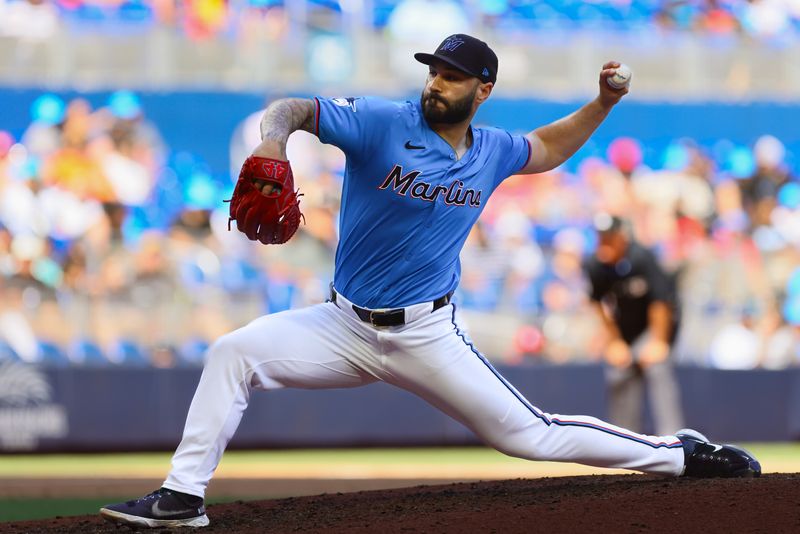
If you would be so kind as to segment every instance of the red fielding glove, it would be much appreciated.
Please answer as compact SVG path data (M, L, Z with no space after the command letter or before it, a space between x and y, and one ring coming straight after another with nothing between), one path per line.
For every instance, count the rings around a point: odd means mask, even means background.
M303 216L299 208L299 194L294 188L293 174L289 162L250 155L244 162L231 199L227 200L230 204L228 229L230 230L230 223L235 220L239 231L243 232L250 240L257 240L264 244L282 244L289 240L295 233Z

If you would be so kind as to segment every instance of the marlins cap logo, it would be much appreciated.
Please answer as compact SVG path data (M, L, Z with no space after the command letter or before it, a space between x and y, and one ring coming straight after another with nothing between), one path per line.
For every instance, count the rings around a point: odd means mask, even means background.
M442 44L440 50L444 51L453 52L465 42L464 40L454 37L452 37L445 40Z

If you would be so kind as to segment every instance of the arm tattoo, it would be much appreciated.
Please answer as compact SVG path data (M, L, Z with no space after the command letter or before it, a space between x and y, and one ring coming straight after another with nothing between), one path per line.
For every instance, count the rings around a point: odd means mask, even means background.
M293 98L276 100L268 106L262 118L260 125L262 140L270 139L285 144L290 134L301 129L310 133L314 133L315 104L313 100Z

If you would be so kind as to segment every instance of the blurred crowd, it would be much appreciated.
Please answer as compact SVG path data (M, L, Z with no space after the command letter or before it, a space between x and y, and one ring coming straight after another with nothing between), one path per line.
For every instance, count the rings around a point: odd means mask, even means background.
M374 0L370 2L340 2L331 0L0 0L0 34L37 39L45 38L62 25L71 32L135 32L157 27L174 28L194 40L217 38L247 38L254 31L264 32L275 38L286 36L287 27L300 21L309 28L333 32L347 32L353 23L364 29L397 33L406 31L409 21L414 21L413 33L430 28L440 36L444 27L456 26L462 31L478 26L501 35L518 32L549 30L575 30L691 32L716 36L747 36L769 39L797 35L800 28L800 1L796 0L512 0Z
M586 306L586 282L580 267L581 258L593 252L597 237L590 228L592 214L606 212L630 221L635 239L656 253L663 267L677 279L683 319L679 331L676 357L679 362L726 368L780 368L800 364L800 183L791 176L785 146L775 137L763 136L750 147L737 147L725 140L705 148L688 139L674 140L653 156L654 165L644 164L645 149L636 139L618 138L598 154L579 159L573 173L564 168L537 178L517 177L510 179L490 202L484 219L488 239L476 233L481 253L491 254L491 248L505 246L505 253L495 252L495 258L508 260L508 274L499 283L518 313L532 313L537 317L519 329L511 359L536 354L552 361L577 361L601 356L604 332ZM496 304L478 263L464 276L464 294L489 309Z
M134 92L117 91L99 108L78 97L66 102L56 95L43 94L32 105L30 125L17 137L0 130L0 356L59 365L152 365L164 367L199 364L210 341L262 314L322 302L331 279L344 160L341 152L300 131L291 137L288 151L300 189L306 223L288 244L278 247L257 246L235 231L229 231L225 199L231 195L237 164L257 141L259 112L245 120L231 138L231 175L215 176L197 155L169 150ZM511 177L495 192L462 252L463 276L457 298L477 342L489 356L506 361L582 362L600 360L603 332L589 307L581 260L595 249L592 215L602 211L629 219L637 241L655 250L664 267L677 275L684 314L676 354L679 362L730 369L783 368L800 364L800 183L793 172L795 158L779 139L765 135L748 147L721 140L708 147L683 138L655 148L630 138L618 138L606 146L590 142L568 165L544 175Z

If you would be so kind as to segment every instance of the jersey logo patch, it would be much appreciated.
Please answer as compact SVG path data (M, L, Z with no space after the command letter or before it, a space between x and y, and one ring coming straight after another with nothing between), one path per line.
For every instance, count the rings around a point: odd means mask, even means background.
M338 106L343 107L350 107L354 113L357 111L356 106L356 98L352 97L347 97L345 98L332 98L332 102Z
M426 148L424 146L420 146L412 145L410 141L407 141L404 145L406 149L413 150L422 150Z
M401 196L407 196L429 202L435 202L441 195L446 205L480 207L482 190L464 189L464 183L459 180L453 181L449 186L441 185L434 185L417 179L421 171L413 170L404 175L402 165L395 164L378 189L386 191L391 185L391 189Z

